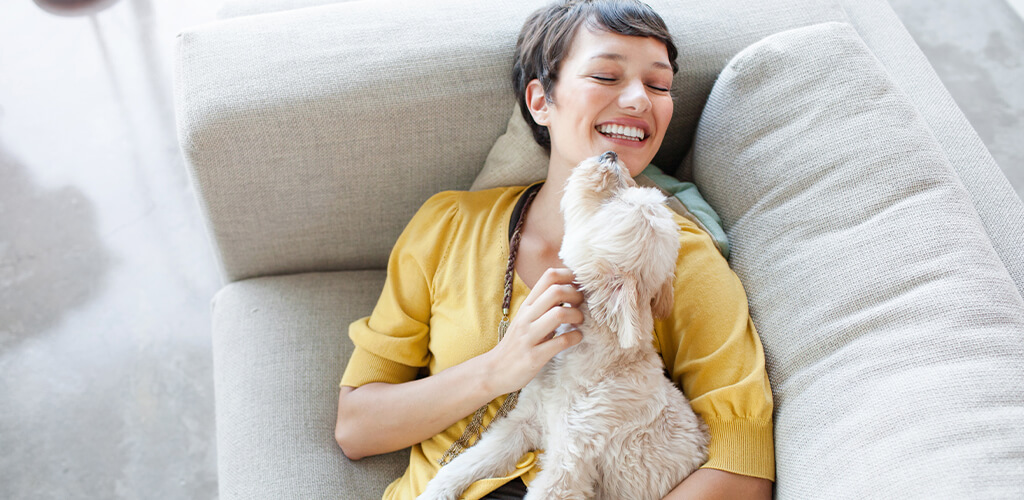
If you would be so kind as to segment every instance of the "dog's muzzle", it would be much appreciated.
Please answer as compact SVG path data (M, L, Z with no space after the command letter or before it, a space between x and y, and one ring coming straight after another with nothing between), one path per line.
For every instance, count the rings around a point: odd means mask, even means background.
M610 161L613 162L617 161L617 154L613 151L608 151L599 156L599 161L603 163Z

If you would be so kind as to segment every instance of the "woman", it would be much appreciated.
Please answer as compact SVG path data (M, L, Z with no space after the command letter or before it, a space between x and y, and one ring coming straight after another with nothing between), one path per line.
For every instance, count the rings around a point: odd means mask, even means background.
M659 148L673 113L671 90L677 52L661 18L639 1L567 1L538 10L526 21L517 44L513 84L524 115L538 142L551 153L547 179L528 187L501 188L478 192L443 192L425 202L393 248L383 293L371 316L355 322L349 330L356 347L341 383L336 438L346 455L353 459L412 447L409 469L385 491L384 498L415 498L459 443L473 442L473 412L486 404L485 424L493 419L506 395L525 386L555 354L580 342L579 331L551 338L559 323L581 323L583 295L572 286L573 276L557 257L564 229L558 208L561 187L580 160L613 149L635 177L647 166ZM743 288L708 236L680 216L680 254L676 275L676 305L671 315L655 324L654 340L673 378L712 431L708 463L677 486L666 498L770 498L774 471L771 398L762 348L750 318ZM542 464L529 452L508 477L478 481L465 492L465 498L518 498ZM507 332L499 341L498 328L506 292L511 292ZM510 251L511 228L523 218L517 252ZM506 266L514 271L511 289L504 288Z

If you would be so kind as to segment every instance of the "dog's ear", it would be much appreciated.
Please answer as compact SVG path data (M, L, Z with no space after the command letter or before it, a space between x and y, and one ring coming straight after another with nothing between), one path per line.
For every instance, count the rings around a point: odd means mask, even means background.
M663 282L660 288L652 300L652 313L654 318L666 318L671 312L674 300L674 278L670 278Z
M591 314L595 321L607 325L616 333L621 347L626 349L638 346L641 340L648 337L653 328L653 318L651 314L650 302L642 302L639 296L639 286L636 277L630 273L619 273L616 268L603 259L596 259L575 270L577 278L582 278L582 282L586 283L587 300Z
M634 275L628 273L622 275L617 279L609 298L609 323L617 333L620 347L627 349L637 347L642 340L648 335L653 327L653 319L649 305L640 301L639 293L639 283Z

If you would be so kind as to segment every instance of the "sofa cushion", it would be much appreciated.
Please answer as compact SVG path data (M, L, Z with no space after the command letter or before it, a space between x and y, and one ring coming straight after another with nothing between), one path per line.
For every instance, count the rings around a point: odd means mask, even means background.
M1024 480L1024 302L989 240L966 191L923 120L849 24L827 23L772 35L737 54L716 81L698 126L693 155L694 177L710 203L718 208L732 245L732 265L748 291L752 315L763 342L776 405L777 498L1012 497Z
M482 190L497 187L527 185L546 178L550 155L535 140L529 126L521 114L518 103L513 108L504 133L496 141L489 151L483 166L471 185L470 190Z
M353 349L347 333L349 323L371 312L385 280L385 271L354 271L259 278L232 283L217 293L212 306L219 486L221 499L294 499L325 498L378 499L387 485L407 468L409 458L408 449L355 462L348 460L332 438L337 415L338 383Z

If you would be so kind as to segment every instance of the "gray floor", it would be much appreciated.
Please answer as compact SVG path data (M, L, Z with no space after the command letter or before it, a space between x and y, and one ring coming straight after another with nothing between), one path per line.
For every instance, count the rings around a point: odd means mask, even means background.
M1024 0L925 0L890 0L891 5L929 60L948 90L971 123L1020 197L1024 200L1024 20L1020 17L1024 12Z
M177 147L170 91L174 33L187 26L212 20L218 3L201 0L123 0L93 17L61 18L45 13L26 0L0 5L0 499L212 498L217 497L209 301L220 285L215 263ZM895 8L1020 195L1024 189L1024 23L1004 0L891 0Z

